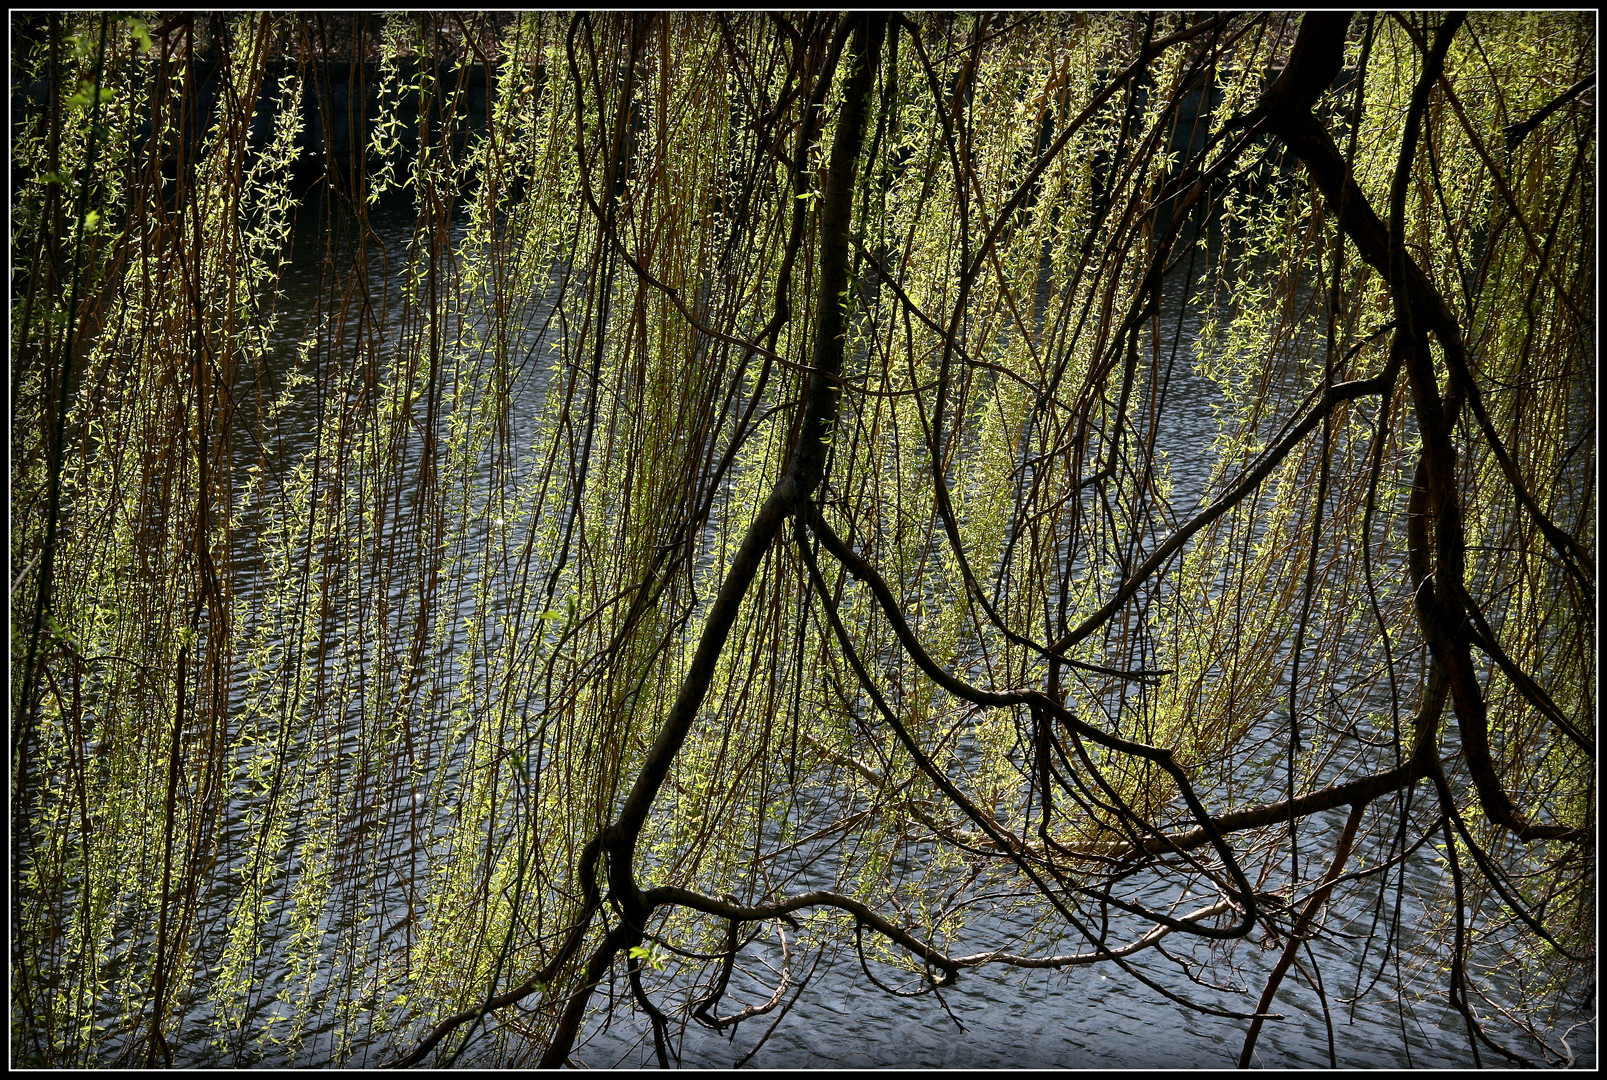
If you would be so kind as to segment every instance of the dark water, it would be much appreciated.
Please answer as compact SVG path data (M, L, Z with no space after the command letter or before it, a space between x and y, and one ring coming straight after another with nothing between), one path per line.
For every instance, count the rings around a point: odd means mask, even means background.
M1079 1068L1233 1068L1242 1049L1248 1022L1208 1015L1175 1004L1110 964L1071 967L1055 972L1013 970L998 966L967 971L942 997L894 998L871 985L850 947L821 965L807 989L749 1064L762 1067ZM1422 971L1421 907L1410 894L1443 886L1432 860L1418 859L1409 865L1399 938L1410 999L1397 992L1393 963L1369 990L1380 968L1381 931L1369 950L1357 994L1358 962L1372 917L1365 907L1375 895L1335 894L1326 933L1313 939L1300 962L1316 972L1329 1002L1326 1021L1322 999L1297 970L1285 976L1271 1008L1286 1019L1266 1023L1256 1044L1256 1063L1270 1068L1330 1067L1329 1023L1338 1068L1459 1068L1473 1065L1464 1020L1445 1000L1444 981ZM1223 989L1200 986L1151 949L1129 961L1150 978L1197 1005L1251 1012L1281 951L1241 944L1229 964L1213 963L1209 950L1173 934L1162 941L1169 953L1197 961L1196 976ZM607 1032L594 1025L591 1041L574 1056L591 1067L655 1065L648 1022L624 1023L617 1015ZM682 1064L729 1068L754 1049L775 1014L748 1021L733 1042L702 1028L689 1028L682 1050ZM985 916L974 921L952 955L1010 946L1026 927ZM1594 1002L1592 998L1558 1024L1571 1050L1582 1067L1595 1065ZM1341 813L1314 827L1313 850L1330 850L1344 817ZM752 983L723 1009L765 1001L772 988ZM762 938L750 952L779 964L779 950ZM1088 952L1086 943L1068 937L1054 952ZM1497 997L1510 988L1498 981L1486 989ZM1486 1047L1483 1064L1502 1064ZM1496 1034L1497 1041L1523 1052L1524 1048Z
M941 997L896 998L871 985L850 948L820 960L801 995L789 989L782 1001L792 1003L750 1065L767 1067L1086 1068L1232 1067L1237 1059L1248 1022L1207 1015L1176 1005L1108 963L1035 973L994 966L968 971ZM1342 1067L1467 1067L1473 1062L1462 1017L1446 1002L1443 977L1411 970L1424 962L1416 940L1423 910L1412 895L1445 888L1433 859L1409 860L1400 926L1408 999L1400 996L1392 964L1379 980L1381 932L1357 975L1378 886L1336 895L1325 933L1301 960L1321 978L1329 1007L1298 970L1286 975L1273 1008L1287 1018L1265 1025L1256 1048L1260 1064L1279 1067L1328 1067L1331 1028L1336 1063ZM1251 1011L1281 950L1242 946L1231 954L1232 966L1213 961L1208 948L1175 935L1164 942L1173 955L1196 961L1199 977L1220 987L1198 986L1154 950L1138 954L1133 965L1192 1002L1242 1012ZM1178 505L1186 506L1207 481L1202 468L1215 426L1211 409L1215 389L1193 371L1192 320L1185 316L1183 341L1170 377L1171 447ZM573 1057L591 1067L655 1065L647 1019L622 1002L604 1028L600 1012ZM321 253L304 240L322 235L322 223L309 211L298 230L302 244L284 276L281 337L288 361L316 300ZM691 1025L678 1047L683 1066L728 1067L745 1058L775 1021L781 1010L745 1022L732 1038ZM1010 946L1027 927L994 917L979 917L948 951L958 954ZM1567 1042L1580 1064L1595 1064L1594 999L1590 996L1575 1015L1563 1017L1558 1032L1579 1023ZM412 221L405 206L384 206L375 213L393 268L399 268ZM544 375L528 378L514 405L515 445L525 444L547 382ZM768 999L775 983L737 977L722 1012ZM752 966L782 962L774 939L764 936L743 954ZM1309 832L1337 834L1343 811L1307 825ZM329 1042L310 1036L305 1064L325 1059L316 1048ZM1086 943L1067 938L1056 951L1086 952ZM831 885L830 878L795 880L794 888ZM1332 850L1331 840L1313 837L1311 851ZM794 956L801 977L817 958ZM478 1047L471 1046L461 1063L473 1063ZM203 1045L191 1048L205 1060L211 1051ZM1371 865L1379 853L1359 850Z

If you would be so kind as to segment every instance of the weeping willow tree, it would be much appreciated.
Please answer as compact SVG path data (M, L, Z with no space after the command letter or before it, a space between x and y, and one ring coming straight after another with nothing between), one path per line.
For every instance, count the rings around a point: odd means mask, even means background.
M1595 36L1588 14L1258 14L289 16L13 17L11 1054L32 1065L566 1063L609 1015L634 1016L663 1064L699 1024L759 1046L836 949L887 991L940 998L972 969L1094 966L1238 1028L1247 1064L1288 971L1325 993L1311 941L1349 933L1343 982L1458 1018L1470 1061L1568 1060L1557 1019L1595 961Z

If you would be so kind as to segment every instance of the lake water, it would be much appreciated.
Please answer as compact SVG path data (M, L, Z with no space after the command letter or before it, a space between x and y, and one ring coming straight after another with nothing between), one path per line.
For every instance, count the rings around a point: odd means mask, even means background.
M936 997L894 998L868 983L851 948L823 959L751 1064L764 1067L1085 1068L1232 1067L1242 1046L1246 1021L1210 1016L1179 1007L1107 963L1040 973L993 967L963 972L957 986ZM1360 982L1371 987L1357 996L1359 941L1368 934L1377 886L1338 895L1325 935L1313 940L1307 957L1324 984L1331 1015L1325 1020L1322 1000L1298 970L1285 977L1274 1008L1288 1018L1265 1025L1256 1048L1260 1064L1282 1067L1327 1067L1331 1027L1340 1067L1467 1067L1472 1061L1463 1020L1445 1001L1442 981L1411 979L1416 988L1439 986L1439 994L1402 1001L1390 970L1378 981L1379 944L1372 944ZM1198 960L1203 980L1228 984L1221 989L1190 983L1173 963L1146 951L1131 961L1152 978L1200 1004L1250 1012L1281 949L1239 948L1236 970L1212 964L1207 946L1174 935L1165 942L1172 955ZM1170 388L1178 418L1169 433L1173 461L1202 460L1214 430L1211 385L1193 372L1188 323ZM639 1012L621 1006L605 1025L599 1012L573 1057L591 1067L655 1065L649 1026ZM318 247L324 226L309 212L302 220L297 255L283 277L281 341L288 362L318 294ZM683 1066L728 1067L747 1057L776 1014L743 1023L734 1040L692 1025L679 1047ZM1422 909L1411 893L1437 891L1443 884L1432 860L1418 857L1409 863L1400 926L1405 956L1412 957ZM1025 927L986 915L974 921L957 953L1008 945ZM1595 1064L1594 997L1584 995L1568 1045L1581 1064ZM412 224L404 209L381 207L375 217L395 265ZM528 431L546 384L533 378L515 404L513 424ZM737 978L723 1011L762 1001L773 986ZM773 939L762 938L743 955L754 963L781 961ZM218 1061L205 1042L180 1048L181 1059L195 1065ZM1307 825L1309 832L1337 834L1342 811ZM304 1059L279 1064L316 1064L324 1040L314 1036ZM395 896L382 892L373 903L394 910ZM1206 482L1184 470L1178 488ZM1061 951L1086 951L1086 945L1068 937ZM799 877L796 888L830 884ZM237 815L228 828L237 835L242 825ZM1332 850L1318 839L1310 850ZM461 1063L475 1062L473 1045Z

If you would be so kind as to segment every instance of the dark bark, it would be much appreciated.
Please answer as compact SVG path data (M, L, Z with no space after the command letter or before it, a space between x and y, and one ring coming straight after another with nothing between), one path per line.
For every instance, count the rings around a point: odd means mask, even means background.
M1442 396L1428 348L1429 333L1439 342L1452 372L1469 372L1460 329L1449 307L1427 274L1406 253L1402 242L1404 202L1419 125L1453 36L1465 15L1453 14L1443 22L1429 51L1408 111L1391 197L1391 225L1387 228L1370 205L1329 133L1309 109L1340 68L1349 16L1325 13L1306 16L1284 73L1269 88L1258 110L1264 126L1296 152L1366 261L1390 280L1396 309L1396 355L1401 356L1410 381L1423 448L1409 512L1410 552L1420 628L1448 677L1464 753L1486 816L1526 840L1582 837L1580 829L1529 822L1507 797L1491 757L1485 702L1471 661L1469 638L1462 630L1465 555L1452 428L1473 379L1465 374ZM1566 554L1570 546L1548 532L1548 538Z
M747 592L787 517L803 507L820 481L837 412L844 331L841 296L847 284L848 235L856 170L885 22L883 15L855 16L839 33L853 27L852 53L856 66L847 83L821 205L817 300L810 386L803 419L785 471L747 530L711 608L691 664L676 699L614 823L603 830L599 845L606 860L609 898L619 905L623 920L593 953L579 989L572 995L542 1062L543 1068L563 1065L583 1020L590 993L620 952L640 943L652 905L636 885L633 865L637 841L656 797L690 731L710 687L714 671Z
M1297 917L1293 930L1273 971L1269 976L1256 1009L1258 1015L1252 1020L1238 1062L1240 1068L1248 1068L1257 1039L1263 1024L1262 1014L1266 1014L1272 1005L1275 994L1289 968L1293 965L1299 949L1308 936L1315 918L1331 892L1347 861L1366 806L1366 802L1358 802L1353 806L1344 826L1330 867Z

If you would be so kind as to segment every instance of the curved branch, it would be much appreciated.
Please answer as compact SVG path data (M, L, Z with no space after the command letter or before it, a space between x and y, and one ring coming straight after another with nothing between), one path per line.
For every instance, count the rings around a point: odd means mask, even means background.
M1308 934L1312 923L1334 887L1347 860L1367 802L1358 800L1352 807L1339 838L1332 863L1298 915L1284 950L1267 981L1257 1008L1257 1013L1266 1013L1277 990ZM1247 1069L1263 1022L1259 1015L1251 1023L1238 1062L1239 1069Z
M1311 114L1309 106L1339 71L1348 16L1306 15L1285 71L1262 99L1262 123L1296 152L1326 199L1337 209L1340 223L1366 260L1390 280L1399 328L1393 353L1403 359L1412 386L1423 447L1408 511L1409 561L1413 576L1419 624L1448 677L1464 751L1487 816L1522 839L1580 839L1584 830L1531 823L1518 812L1504 792L1490 756L1487 715L1459 615L1465 552L1450 430L1472 380L1458 378L1451 394L1442 399L1425 335L1433 332L1452 371L1467 370L1465 349L1455 317L1427 274L1408 256L1401 241L1406 188L1420 120L1426 109L1429 90L1438 80L1450 42L1466 13L1452 13L1440 26L1411 99L1391 192L1391 228L1379 220L1325 127ZM1566 560L1571 556L1566 545L1549 536Z
M1434 736L1443 710L1448 683L1436 664L1430 674L1414 724L1415 742L1412 756L1402 765L1371 776L1333 785L1295 798L1218 815L1213 821L1220 832L1229 833L1285 823L1292 817L1303 817L1342 806L1364 803L1405 787L1431 774L1436 757ZM1211 838L1202 828L1145 842L1143 850L1153 854L1175 849L1186 850L1203 846ZM1104 855L1114 858L1130 858L1137 854L1130 845L1122 845Z
M678 905L739 923L773 920L808 907L831 907L848 912L860 922L946 974L934 984L940 987L952 985L958 971L997 963L1027 969L1049 969L1095 964L1116 957L1127 957L1154 945L1174 930L1171 926L1159 925L1128 944L1091 953L1032 957L997 950L952 957L891 922L875 910L854 898L827 890L816 890L764 904L744 905L671 885L648 889L644 896L654 905ZM1234 907L1230 901L1220 900L1185 914L1180 921L1195 922L1227 912Z
M736 1013L722 1017L708 1015L706 1002L702 1007L703 1013L700 1019L710 1027L718 1031L735 1026L755 1016L767 1014L779 1005L792 980L791 954L788 948L785 931L782 920L778 920L777 931L782 953L782 965L776 989L764 1003L745 1007ZM730 961L735 957L728 954L726 974L728 974ZM736 923L733 919L732 923L733 931ZM734 932L732 939L734 946Z
M1196 820L1222 859L1234 882L1232 889L1243 910L1243 919L1228 929L1178 925L1174 927L1210 937L1233 938L1246 934L1256 918L1256 896L1232 851L1215 827L1215 821L1200 801L1185 771L1175 762L1170 749L1140 743L1109 734L1075 717L1059 703L1038 691L993 692L968 685L938 665L915 637L884 579L849 547L812 507L808 524L825 548L855 576L869 586L907 653L926 674L952 695L979 705L1004 706L1026 705L1056 717L1078 735L1111 749L1154 762L1169 774ZM932 777L996 842L1001 842L984 816L977 812L929 761L923 765ZM905 733L900 738L918 762L926 761ZM1144 916L1170 926L1168 917L1145 911ZM903 733L903 726L887 710L887 716L897 732ZM851 647L844 632L838 631L845 648ZM835 612L828 606L828 614L835 620ZM823 582L816 583L824 596ZM1062 906L1062 915L1073 918ZM1033 873L1021 862L1024 872Z
M962 794L919 748L869 678L849 637L807 545L799 544L810 571L811 583L822 599L830 624L865 690L915 762L941 790L997 844L1069 924L1100 949L1100 956L1114 960L1124 971L1167 998L1192 1009L1214 1015L1244 1019L1248 1016L1189 1002L1131 966L1112 952L1066 907L1021 854L1021 845L1007 842L994 822ZM1119 905L1168 927L1214 938L1240 937L1247 933L1256 916L1255 897L1227 846L1216 837L1218 848L1242 890L1240 901L1229 905L1245 913L1239 925L1224 929L1205 927L1196 922L1181 921L1127 904ZM930 662L923 649L911 639L905 642ZM1191 796L1186 778L1178 778L1179 787ZM902 624L902 618L893 607L891 614ZM1077 723L1062 711L1062 716L1071 724ZM932 671L941 672L941 668L931 665ZM877 576L883 593L887 589ZM1208 818L1203 825L1210 830Z
M1167 537L1145 561L1130 574L1107 603L1050 646L1050 652L1063 653L1089 637L1131 600L1143 583L1168 562L1192 536L1219 518L1259 486L1295 447L1320 424L1338 403L1366 395L1387 392L1393 384L1396 368L1392 363L1379 376L1332 385L1327 388L1319 402L1273 446L1267 449L1238 482Z
M823 475L827 446L836 417L839 391L835 377L842 369L844 317L839 298L846 284L848 243L854 171L864 131L869 93L875 75L883 20L862 20L856 31L856 67L844 92L844 105L821 206L818 298L812 377L805 412L786 471L751 523L714 602L682 688L611 830L611 871L622 871L615 885L623 902L635 891L628 878L637 835L709 689L716 664L749 587L786 517L806 502Z
M954 124L943 107L940 82L924 48L917 28L910 24L911 37L933 91L935 111L943 126L944 138L955 171L962 243L962 266L950 324L945 330L918 310L917 315L941 336L944 346L940 356L932 418L921 417L932 465L931 481L936 508L962 576L968 598L974 598L993 625L1011 641L1041 654L1057 653L1014 631L1002 618L977 581L962 542L957 519L942 468L943 421L949 382L950 360L955 354L966 360L956 332L977 276L1014 214L1048 165L1056 158L1073 136L1117 89L1145 71L1150 61L1172 46L1219 25L1220 16L1213 16L1153 42L1147 38L1137 57L1102 89L1043 153L1000 210L974 256L966 254L964 244L969 232L967 185L975 187L976 180L955 140ZM1207 189L1207 180L1230 167L1250 141L1244 137L1187 190L1174 210L1167 239L1158 245L1156 254L1114 339L1113 357L1158 301L1166 256L1185 221L1187 208ZM1093 667L1099 673L1141 679L1160 673L1133 673ZM1189 173L1174 178L1175 187L1182 190ZM1090 666L1063 658L1074 666Z
M853 16L839 24L840 40L853 30L856 65L848 80L821 205L816 322L813 360L816 376L811 379L805 410L787 468L748 527L714 601L681 688L617 816L598 838L607 855L610 896L621 906L623 921L592 954L583 985L572 997L542 1063L548 1068L563 1064L577 1034L590 993L619 950L638 944L652 907L636 885L633 865L637 841L653 804L708 693L718 661L747 592L786 517L807 500L823 474L827 446L836 416L839 390L835 378L842 367L844 316L839 299L846 285L848 244L855 167L863 139L868 102L875 77L885 17Z
M1589 756L1594 759L1596 753L1593 740L1567 718L1542 687L1517 665L1500 645L1493 631L1472 599L1464 589L1463 604L1472 624L1472 642L1493 659L1512 683L1530 703Z
M1591 72L1534 113L1528 119L1508 125L1503 131L1508 150L1512 149L1554 112L1576 98L1582 93L1595 85L1596 72Z

